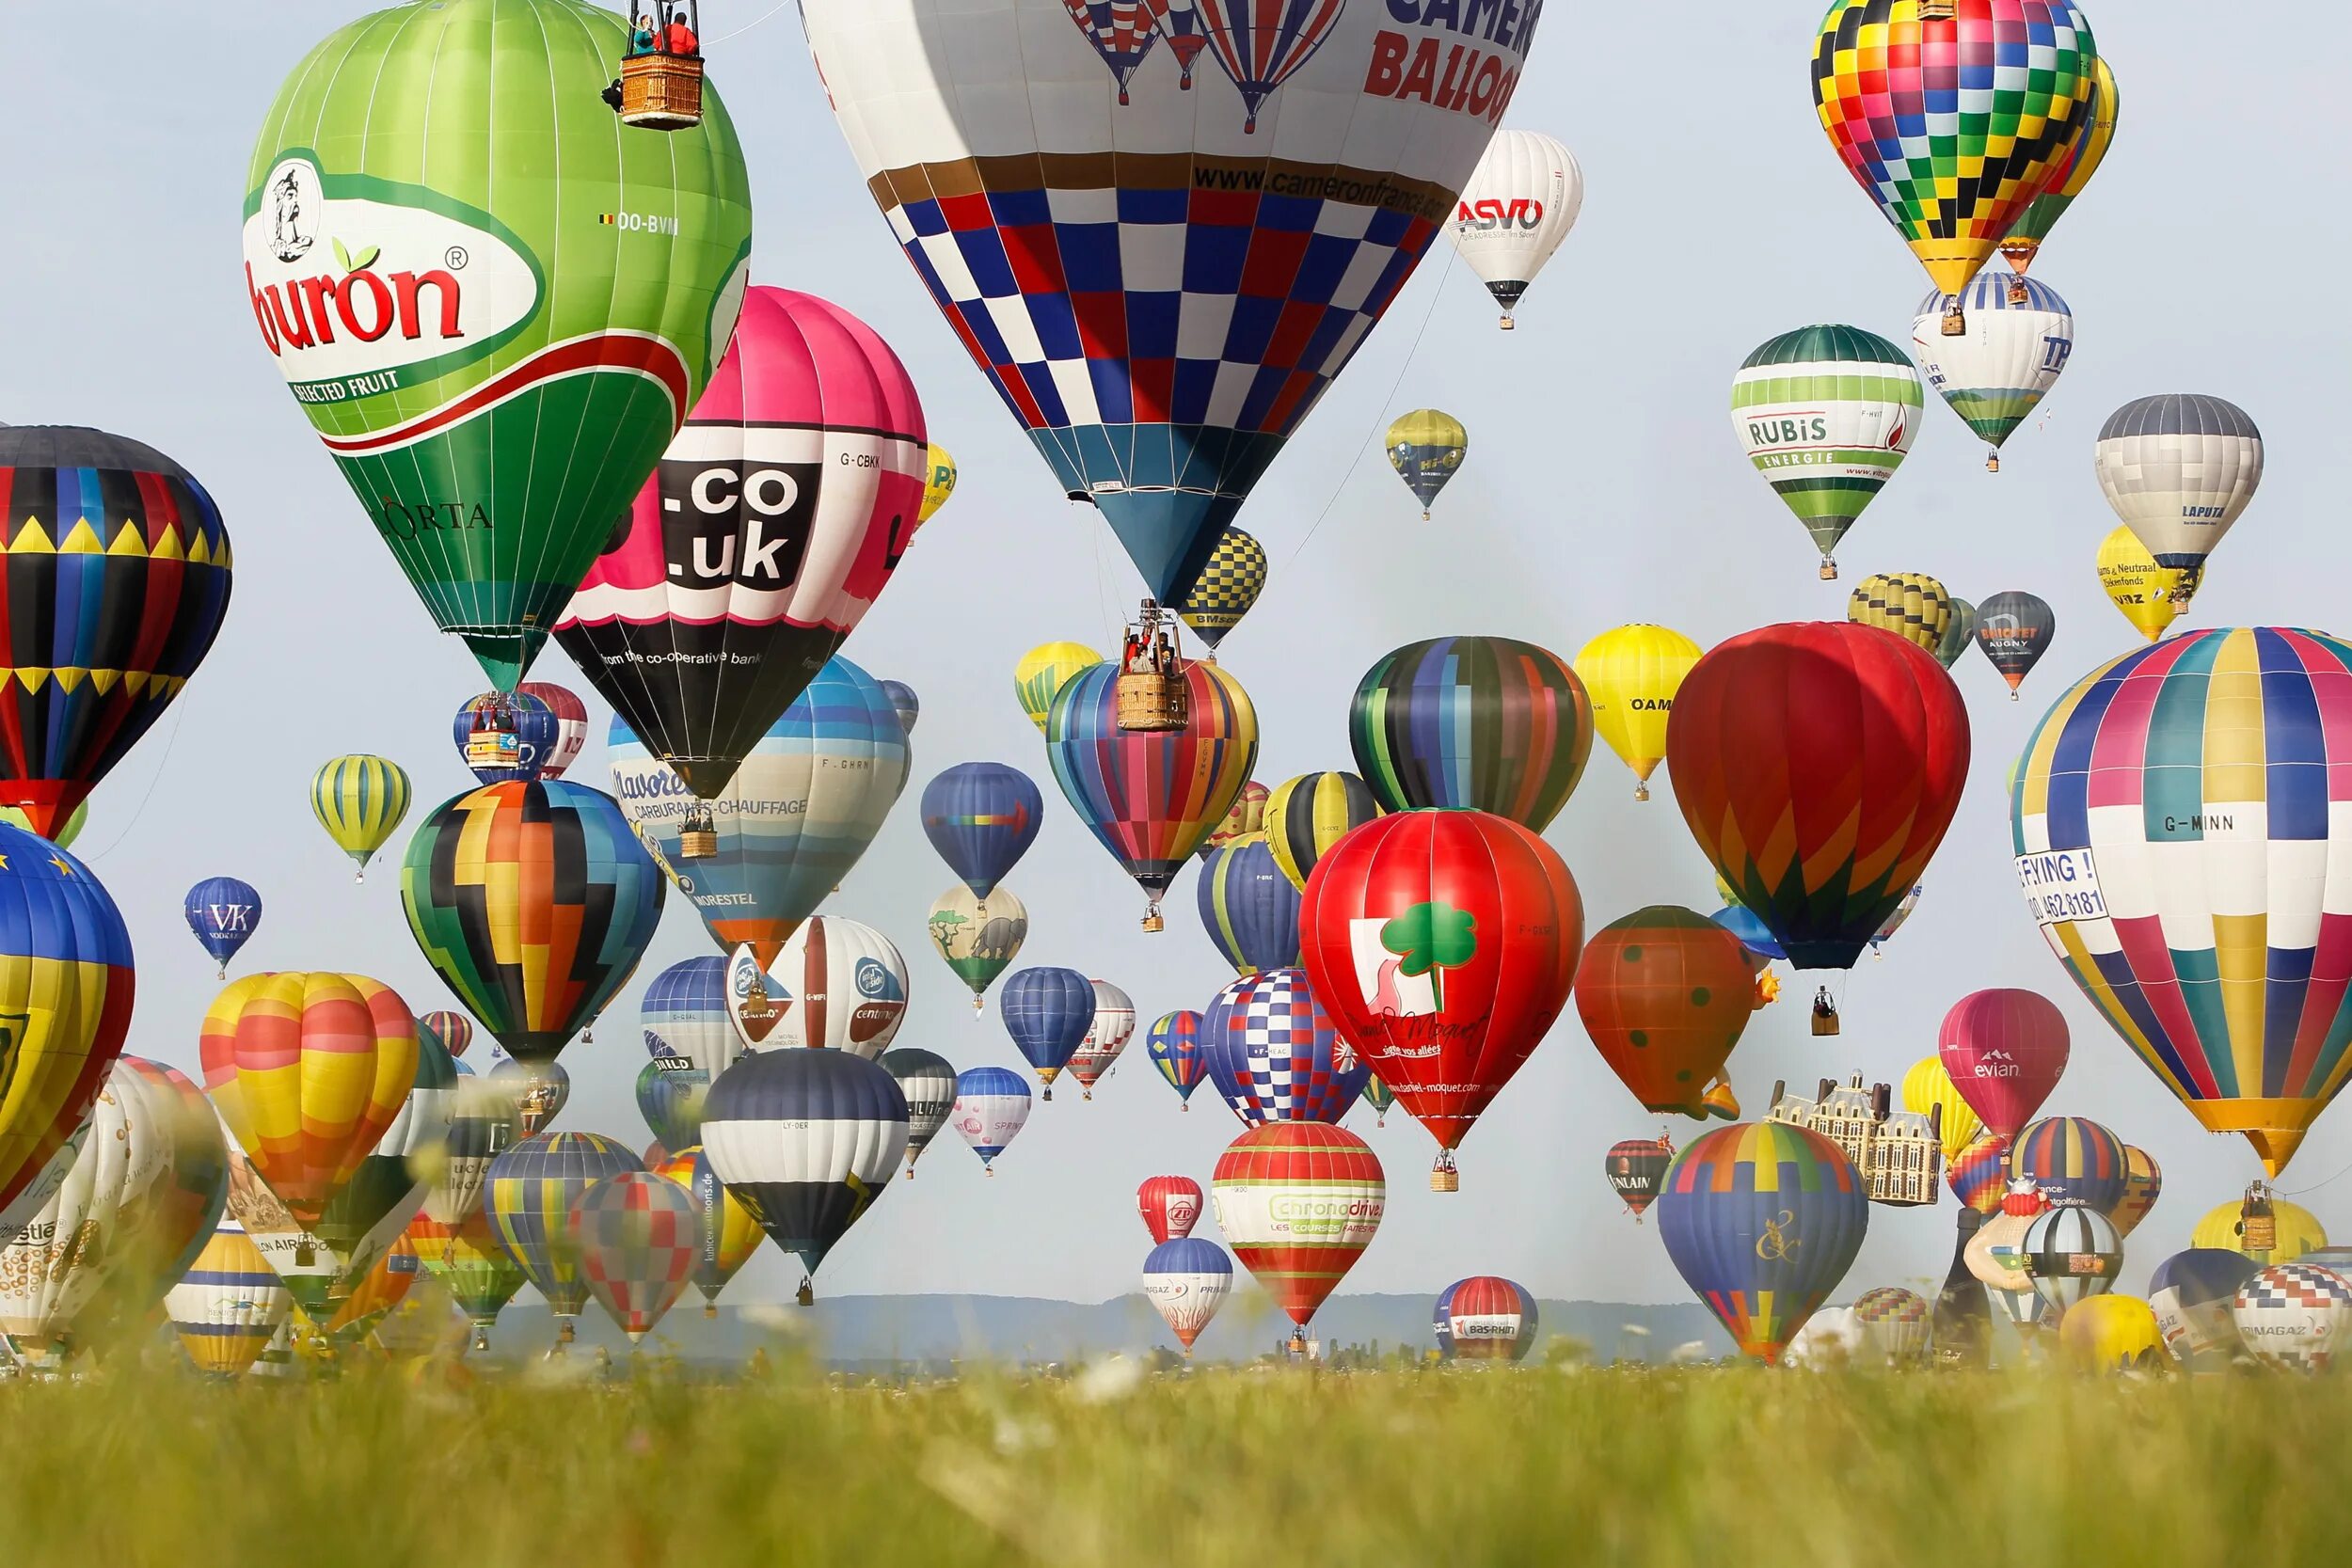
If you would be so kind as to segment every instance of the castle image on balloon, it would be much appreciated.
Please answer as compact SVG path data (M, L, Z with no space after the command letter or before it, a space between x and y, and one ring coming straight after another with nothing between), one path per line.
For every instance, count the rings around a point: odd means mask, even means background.
M1788 1093L1785 1081L1775 1083L1768 1120L1805 1128L1836 1143L1861 1174L1869 1201L1894 1206L1932 1205L1937 1199L1942 1162L1940 1106L1925 1114L1893 1111L1890 1086L1883 1082L1866 1089L1858 1070L1844 1086L1822 1078L1813 1100Z

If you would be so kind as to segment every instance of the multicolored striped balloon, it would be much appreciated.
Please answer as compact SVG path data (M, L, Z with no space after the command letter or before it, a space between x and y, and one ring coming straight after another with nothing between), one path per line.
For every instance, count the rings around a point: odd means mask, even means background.
M1364 1141L1345 1129L1316 1121L1271 1121L1243 1132L1216 1161L1211 1194L1218 1224L1235 1256L1301 1330L1375 1236L1385 1209L1385 1179L1380 1161Z
M2108 1212L2108 1216L2116 1225L2120 1235L2127 1238L2153 1210L2163 1189L2162 1169L2151 1155L2137 1147L2126 1145L2126 1176L2125 1194Z
M1149 1028L1146 1037L1147 1055L1165 1081L1179 1094L1182 1110L1188 1111L1189 1097L1207 1072L1199 1032L1203 1015L1193 1010L1176 1010L1161 1016Z
M2352 875L2342 872L2352 770L2352 643L2326 634L2277 627L2193 631L2114 660L2089 674L2053 706L2027 744L2012 797L2013 848L2029 908L2057 957L2111 1026L2210 1132L2243 1132L2273 1175L2285 1167L2312 1123L2352 1074Z
M1081 671L1105 662L1102 655L1075 641L1060 641L1033 646L1017 664L1014 676L1016 697L1023 710L1041 735L1045 732L1052 705L1061 687Z
M475 1325L475 1349L487 1348L487 1332L503 1307L527 1281L527 1274L503 1245L486 1212L478 1208L457 1224L447 1227L423 1218L412 1225L411 1237L427 1275L439 1280Z
M1957 602L1940 580L1923 573L1906 573L1876 574L1863 579L1849 594L1847 619L1853 624L1879 627L1907 640L1937 657L1948 669L1950 661L1940 655L1956 616Z
M500 1154L490 1168L485 1213L501 1246L545 1298L561 1324L561 1338L572 1338L571 1323L589 1299L590 1286L583 1269L574 1203L589 1187L611 1177L644 1169L636 1153L616 1140L592 1132L546 1132L528 1138Z
M1535 1299L1522 1285L1504 1277L1488 1275L1460 1279L1439 1293L1432 1309L1433 1329L1443 1359L1524 1360L1539 1337L1540 1320Z
M2120 93L2107 59L2102 55L2093 62L2093 111L2066 152L2057 175L2010 228L1999 249L2020 278L2026 274L2051 230L2096 173L2113 141L2120 114Z
M1838 1146L1821 1135L1792 1124L1734 1124L1705 1134L1685 1148L1669 1169L1656 1208L1667 1251L1682 1277L1729 1331L1742 1352L1771 1364L1837 1286L1860 1249L1867 1227L1869 1203L1859 1174Z
M1836 578L1835 549L1901 465L1916 436L1924 404L1923 386L1909 357L1893 342L1858 327L1824 324L1786 333L1763 343L1748 356L1735 376L1731 401L1734 428L1754 466L1809 532L1822 558L1821 578Z
M1425 640L1391 652L1365 673L1355 693L1349 715L1350 742L1359 771L1382 807L1391 812L1418 808L1472 808L1501 816L1540 833L1578 786L1596 736L1591 703L1581 681L1560 657L1535 645L1508 638L1463 636Z
M1382 810L1364 780L1344 771L1321 771L1293 777L1271 790L1263 813L1263 824L1276 864L1302 893L1316 862L1347 832L1380 815Z
M634 1345L655 1327L686 1289L693 1274L701 1243L700 1215L687 1189L665 1176L639 1170L622 1172L592 1183L573 1200L570 1221L580 1270L592 1293Z
M1947 1159L1945 1169L1946 1181L1962 1205L1988 1217L1999 1211L2008 1181L2008 1157L2012 1139L1989 1130L1982 1132L1958 1155Z
M452 1010L437 1010L421 1016L418 1020L420 1031L434 1036L453 1060L462 1058L472 1040L475 1031L473 1022L464 1014Z
M2123 1199L2128 1180L2128 1160L2122 1140L2107 1128L2086 1117L2058 1117L2034 1121L2019 1132L2009 1155L2010 1178L2033 1181L2050 1206L2086 1208L2106 1215Z

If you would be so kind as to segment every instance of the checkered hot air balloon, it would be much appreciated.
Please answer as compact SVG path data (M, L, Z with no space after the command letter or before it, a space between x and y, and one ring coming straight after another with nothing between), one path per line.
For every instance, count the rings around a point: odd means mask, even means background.
M1930 1303L1918 1293L1900 1287L1880 1287L1865 1292L1855 1302L1851 1310L1863 1334L1865 1346L1874 1360L1888 1366L1909 1366L1923 1359L1929 1348L1931 1325Z
M692 1276L701 1245L701 1222L694 1201L684 1187L663 1175L629 1170L595 1181L573 1199L570 1222L581 1271L591 1291L634 1345L659 1323L686 1289Z
M2241 1338L2251 1353L2269 1366L2291 1371L2324 1372L2330 1369L2337 1345L2352 1333L2352 1282L2328 1270L2297 1262L2264 1268L2241 1287L2233 1302L2233 1316Z
M616 1140L591 1132L548 1132L531 1137L501 1153L490 1168L485 1212L499 1244L544 1297L559 1323L559 1342L571 1341L575 1320L590 1296L590 1281L583 1271L574 1205L581 1194L607 1178L644 1169L637 1154Z
M705 1298L705 1318L717 1317L716 1301L727 1283L755 1254L764 1233L756 1217L724 1187L705 1152L698 1145L667 1156L655 1170L683 1189L691 1199L694 1214L694 1256L690 1278Z
M1302 968L1285 968L1246 976L1224 988L1202 1012L1199 1037L1208 1077L1245 1126L1279 1121L1313 1121L1337 1124L1356 1102L1371 1069L1341 1035Z
M1247 616L1263 591L1269 569L1265 549L1255 537L1236 528L1226 528L1210 558L1177 607L1180 617L1213 650Z

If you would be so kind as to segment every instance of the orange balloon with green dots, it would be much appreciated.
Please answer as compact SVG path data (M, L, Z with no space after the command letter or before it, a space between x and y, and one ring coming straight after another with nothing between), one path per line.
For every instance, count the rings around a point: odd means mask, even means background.
M1754 990L1747 955L1736 936L1695 911L1678 906L1659 905L1639 910L1602 928L1586 946L1573 993L1578 1012L1601 1056L1646 1110L1705 1117L1701 1098L1739 1041L1754 1008Z

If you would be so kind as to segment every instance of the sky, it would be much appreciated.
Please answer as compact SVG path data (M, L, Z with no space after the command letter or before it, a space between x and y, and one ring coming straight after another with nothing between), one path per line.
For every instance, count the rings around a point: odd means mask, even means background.
M1841 618L1847 588L1869 571L1926 570L1969 599L2023 588L2056 607L2058 637L2019 704L1974 652L1955 670L1974 725L1971 784L1910 925L1852 976L1841 1038L1811 1039L1799 985L1753 1022L1731 1065L1743 1105L1760 1117L1774 1079L1900 1078L1956 999L1983 986L2029 986L2058 1001L2074 1031L2074 1064L2046 1109L2098 1117L2160 1161L2166 1192L2127 1249L2129 1288L2261 1169L2241 1139L2209 1137L2085 1004L2036 932L2014 882L2003 781L2032 723L2079 675L2138 641L2097 589L2091 556L2113 522L2092 477L2091 444L2106 412L2149 392L2210 391L2252 412L2268 446L2264 488L2217 557L2188 624L2331 626L2347 551L2339 524L2345 326L2336 275L2352 214L2305 193L2333 186L2344 128L2335 63L2352 47L2352 17L2307 7L2294 39L2191 0L2101 4L2091 17L2122 89L2115 147L2035 269L2074 307L2078 347L2062 381L1990 476L1979 442L1933 398L1911 458L1840 549L1845 581L1820 583L1810 543L1745 459L1727 415L1731 373L1764 339L1813 322L1850 322L1906 342L1925 277L1837 162L1815 120L1806 78L1819 0L1692 8L1563 4L1549 7L1508 121L1560 136L1588 181L1581 223L1502 336L1488 296L1441 242L1266 477L1240 518L1274 559L1265 596L1221 650L1262 721L1261 781L1350 766L1344 714L1359 673L1401 642L1456 632L1518 636L1568 656L1625 621L1661 621L1708 644L1770 621ZM308 778L331 754L380 751L409 768L421 814L471 784L448 738L451 711L484 683L461 644L436 632L257 341L238 267L246 159L277 81L328 29L372 8L344 0L256 0L223 8L117 0L85 68L18 80L13 236L0 272L0 421L100 425L178 457L219 501L236 551L235 596L218 644L173 708L98 792L80 845L131 923L140 979L129 1050L193 1069L215 974L179 912L191 882L233 873L262 890L267 913L237 968L327 968L377 975L421 1011L452 1005L405 928L394 855L361 885L307 810ZM906 361L961 481L844 652L922 696L910 791L827 910L881 927L909 956L915 996L899 1039L965 1065L1020 1063L992 1005L982 1019L923 938L924 914L951 879L919 831L919 784L958 761L1009 761L1046 786L1045 831L1009 881L1033 919L1022 963L1065 965L1123 985L1144 1017L1203 1004L1229 979L1178 881L1163 935L1137 930L1138 893L1060 800L1009 678L1024 649L1055 637L1105 646L1139 585L1094 513L1070 505L900 259L834 125L791 5L707 0L713 72L752 160L755 280L821 293L875 325ZM1135 1289L1148 1243L1132 1207L1136 1181L1163 1171L1207 1177L1235 1127L1205 1089L1184 1115L1137 1046L1089 1103L1065 1088L985 1178L950 1132L839 1246L818 1282L826 1293L962 1291L1099 1300ZM1548 1298L1686 1300L1652 1226L1626 1219L1601 1171L1610 1143L1660 1130L1606 1070L1569 1009L1467 1141L1458 1196L1426 1191L1432 1142L1403 1112L1351 1117L1388 1165L1391 1207L1348 1289L1428 1291L1469 1273L1508 1274ZM1593 929L1647 902L1714 907L1710 874L1665 789L1636 805L1629 774L1602 747L1548 837L1576 874ZM690 907L674 897L640 972L589 1041L564 1052L575 1092L561 1125L643 1145L635 1002L660 967L712 949ZM1840 1293L1943 1277L1952 1254L1954 1205L1872 1212L1868 1241ZM1470 429L1470 456L1427 523L1378 450L1389 420L1423 404L1450 410ZM2291 1194L2352 1168L2352 1122L2324 1117L2280 1185ZM597 732L571 777L604 783L603 707L552 646L534 672L589 694ZM730 1298L780 1299L799 1272L767 1248ZM2352 1236L2352 1181L2301 1199Z

